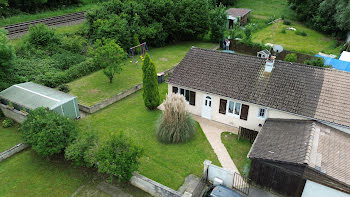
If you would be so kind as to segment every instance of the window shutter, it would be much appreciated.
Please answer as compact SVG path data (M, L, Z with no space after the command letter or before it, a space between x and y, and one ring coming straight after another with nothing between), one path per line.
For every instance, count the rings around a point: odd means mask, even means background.
M172 88L172 92L176 94L177 92L178 94L178 87L173 86Z
M241 112L240 119L245 120L247 120L248 115L249 107L248 105L242 104Z
M192 91L190 91L190 95L189 104L195 106L195 103L196 93Z
M226 110L227 100L223 99L220 99L219 113L224 114L226 114Z
M183 95L185 94L185 90L181 88L180 89L180 94Z

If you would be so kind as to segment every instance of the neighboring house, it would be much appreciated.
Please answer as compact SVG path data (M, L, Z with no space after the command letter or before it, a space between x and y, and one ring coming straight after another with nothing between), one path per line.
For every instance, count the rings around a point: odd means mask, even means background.
M263 128L259 133L248 155L252 162L251 163L249 178L257 184L288 196L317 197L327 196L350 197L350 134L346 133L312 120L296 120L268 119L265 123Z
M251 10L250 9L242 8L231 8L226 11L227 15L228 22L229 26L229 28L233 28L234 23L237 23L237 21L239 25L244 25L248 23L249 21L250 14Z
M209 119L230 125L237 128L242 127L252 130L260 131L267 118L293 119L316 120L345 132L350 132L350 93L349 89L350 79L350 73L335 70L276 60L268 60L256 57L222 52L197 48L192 48L174 70L168 81L168 92L174 92L184 95L188 103L187 110L191 113Z
M19 116L12 112L15 110L18 112L23 111L28 112L35 109L39 107L44 107L56 112L64 116L75 118L79 118L80 116L77 99L77 97L59 91L54 89L30 82L14 85L0 92L0 107L4 113L4 114L9 116L19 122L23 122L23 118L15 118ZM9 106L10 102L13 106L14 110L9 110Z
M264 50L257 52L257 57L261 58L265 58L266 59L271 55L270 51L266 50L265 48Z

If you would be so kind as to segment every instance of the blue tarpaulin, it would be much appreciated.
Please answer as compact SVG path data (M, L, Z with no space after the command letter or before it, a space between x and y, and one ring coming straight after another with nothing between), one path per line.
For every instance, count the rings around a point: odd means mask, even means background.
M314 56L319 57L320 57L324 59L325 63L325 65L331 65L332 67L333 68L344 71L346 71L350 72L350 62L344 61L337 59L336 59L329 57L322 56L317 54L317 55Z

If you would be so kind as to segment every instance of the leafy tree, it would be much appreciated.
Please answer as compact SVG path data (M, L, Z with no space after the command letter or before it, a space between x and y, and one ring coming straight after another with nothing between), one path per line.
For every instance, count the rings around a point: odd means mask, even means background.
M134 34L133 39L133 46L137 46L140 45L139 37L138 34ZM137 54L141 54L141 49L142 48L138 47L136 48L135 49L135 53Z
M29 44L33 45L35 47L40 47L38 48L45 47L52 45L56 45L61 43L61 39L59 37L56 33L54 29L50 29L49 27L42 23L41 23L34 26L31 25L29 28L28 39Z
M252 29L250 25L247 25L244 30L245 38L244 36L245 41L250 42L251 42L252 36Z
M122 64L125 60L126 56L126 54L121 47L112 40L108 39L108 40L104 39L103 41L99 40L97 40L95 45L95 49L90 49L90 54L93 58L94 64L101 68L105 68L104 73L109 79L109 80L111 84L115 74L119 74L122 70Z
M130 140L123 135L122 133L118 135L114 133L111 133L107 140L103 142L99 148L96 153L96 164L99 172L104 173L110 174L110 180L114 175L120 181L126 182L132 177L132 173L138 169L139 160L143 154L143 150L140 148L132 144Z
M149 109L152 110L156 109L159 105L160 104L160 100L158 86L158 80L155 66L148 53L145 57L144 59L142 67L143 75L143 97L145 106Z
M284 59L284 61L291 62L297 62L297 55L294 53L290 53L286 55Z
M7 33L6 30L2 29L0 29L0 66L1 70L8 68L11 66L15 57L15 51L13 47L10 44L7 37Z
M65 149L65 158L68 160L72 160L75 165L80 166L84 166L89 167L93 166L96 161L95 160L95 153L98 146L97 143L97 137L95 133L96 132L88 131L81 131L78 135L76 139Z
M225 9L221 4L218 8L211 10L210 17L210 30L211 32L210 37L211 41L216 42L217 42L221 41L224 37L224 33L226 29L227 17L225 10Z
M43 156L50 156L56 154L61 153L64 148L74 139L76 134L77 128L76 124L71 119L67 118L47 109L41 107L34 110L30 112L26 119L21 126L20 130L23 133L24 141L30 145L34 151Z
M158 122L156 128L156 133L158 140L164 143L181 143L186 142L193 138L195 134L196 128L195 122L190 115L186 110L186 101L182 95L172 93L172 94L168 95L164 103L164 109L163 113Z
M305 59L304 64L315 66L320 67L328 67L324 65L324 59L322 58L312 58L314 59L306 60Z

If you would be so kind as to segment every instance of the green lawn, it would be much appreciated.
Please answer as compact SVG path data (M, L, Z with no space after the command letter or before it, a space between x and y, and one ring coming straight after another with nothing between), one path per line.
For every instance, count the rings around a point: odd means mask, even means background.
M286 17L287 18L294 19L295 15L294 11L289 8L287 0L238 0L237 4L233 7L243 8L247 8L252 9L252 10L251 14L257 16L257 17L262 16L268 17L273 16L277 18L281 17L282 15Z
M78 101L83 104L91 106L103 100L119 93L123 91L131 88L137 84L142 82L142 73L141 66L142 62L140 61L138 62L139 68L137 68L136 64L129 62L133 59L129 59L123 67L123 71L119 74L114 77L112 85L104 74L102 70L81 78L68 84L71 90L70 93L71 94L78 96ZM204 48L212 48L217 45L213 43L203 42L182 42L184 43L175 44L160 48L155 48L150 50L151 56L156 66L158 72L164 71L177 65L185 55L192 46Z
M0 27L1 27L12 24L21 23L23 22L35 20L43 18L52 17L66 14L84 11L88 10L97 6L97 4L92 2L84 1L86 2L84 5L71 7L65 9L49 10L34 14L22 14L10 17L3 19L0 20Z
M148 111L144 106L142 95L142 90L132 95L96 113L84 118L79 122L82 129L87 130L93 129L98 132L99 136L103 139L109 132L123 132L139 146L143 147L145 154L141 160L139 172L147 177L159 182L176 190L182 185L186 176L193 174L201 176L203 169L203 162L207 159L213 161L215 165L220 165L217 158L199 125L196 138L186 144L176 144L168 145L158 142L155 136L155 124L162 111ZM161 100L163 100L167 92L167 84L163 83L160 87Z
M234 163L238 169L240 173L247 176L249 172L250 161L247 157L247 155L252 145L249 141L245 140L238 140L237 135L233 134L229 132L223 132L221 135L221 139L232 159Z
M278 21L280 22L275 23L253 34L253 41L258 42L269 43L282 45L285 49L289 50L313 55L319 52L331 53L336 55L340 55L339 54L340 47L336 47L337 42L329 36L310 29L299 23L294 22L289 26L284 25L282 21ZM286 33L281 33L282 29L288 28L286 27L293 27L300 31L303 31L307 33L307 36L296 35L295 32L296 31L286 30Z
M3 128L0 124L0 141L1 139L0 148L0 152L2 152L22 142L23 141L21 135L18 130L18 125L16 124L15 126L8 128ZM2 120L4 119L0 119L1 124L2 122Z

